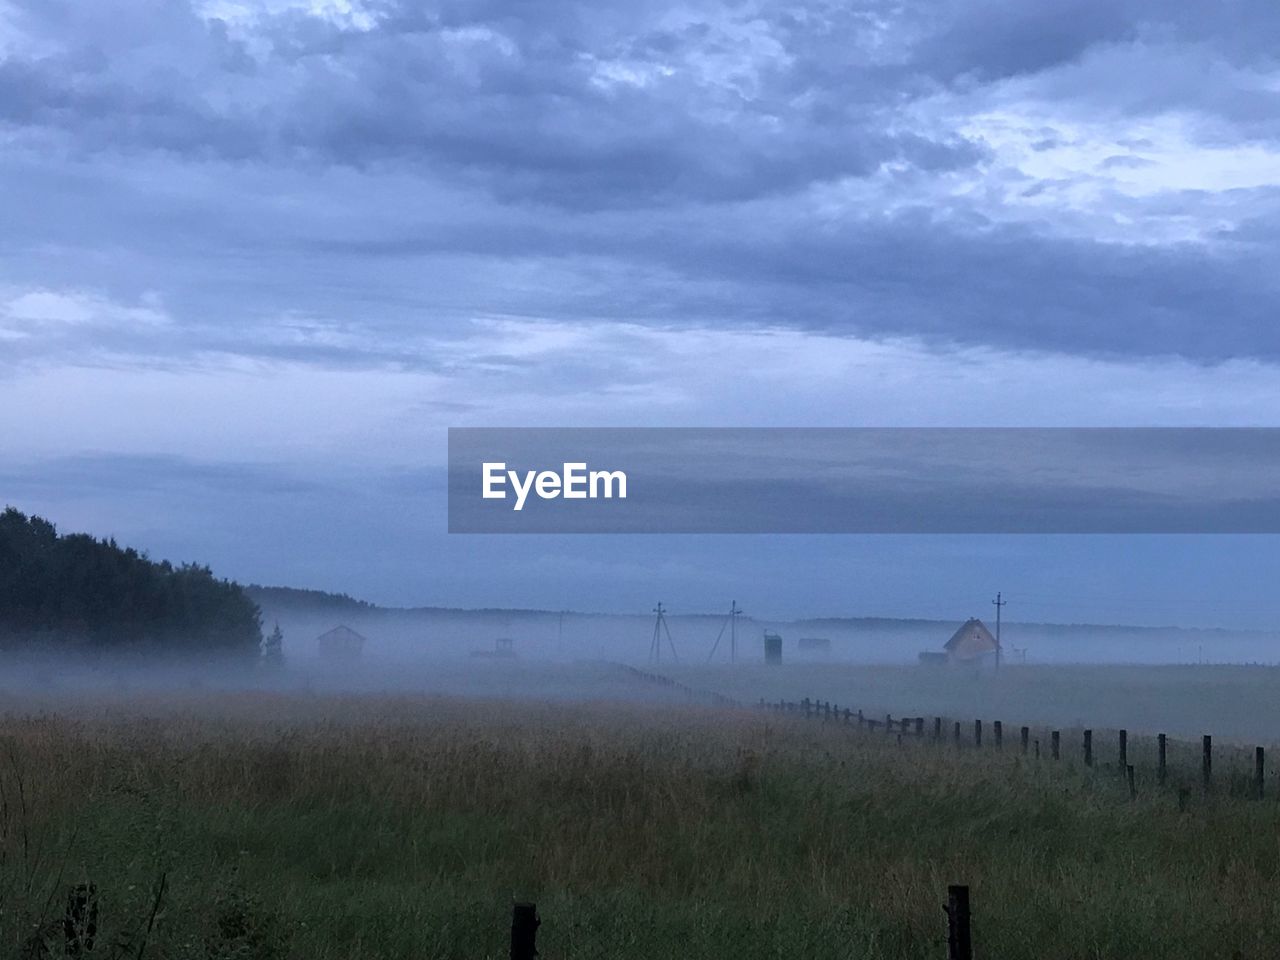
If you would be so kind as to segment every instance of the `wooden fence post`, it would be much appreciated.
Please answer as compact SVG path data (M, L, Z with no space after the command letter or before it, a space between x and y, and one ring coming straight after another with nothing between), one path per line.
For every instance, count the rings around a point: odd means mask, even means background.
M981 747L982 739L982 721L978 719L974 721L975 739L974 741L975 747Z
M536 946L536 935L540 920L534 903L516 902L513 906L513 914L511 934L510 960L534 960L539 955Z
M993 722L993 732L995 749L1000 750L1002 749L1002 722L998 720Z
M1028 752L1028 747L1030 736L1030 730L1028 726L1022 726L1020 731L1021 753L1025 756Z
M1158 785L1164 786L1167 779L1167 735L1161 732L1158 736Z
M1206 794L1210 791L1212 779L1212 739L1210 735L1204 735L1202 739L1202 780L1203 790Z
M1121 729L1118 733L1118 743L1119 765L1122 772L1128 766L1127 757L1127 730Z
M934 740L939 742L942 738L942 717L934 717Z
M958 747L961 743L961 725L960 721L955 721L954 726L954 742Z
M1056 761L1060 759L1060 731L1054 730L1051 734L1051 753L1052 759Z
M1087 729L1083 731L1083 742L1084 764L1091 767L1093 762L1092 749L1092 730Z
M945 908L948 919L948 960L972 960L971 921L968 885L950 885L948 889L948 902Z
M1257 799L1261 800L1264 796L1264 748L1258 745L1255 749L1255 765L1254 778L1255 794Z
M63 921L65 952L67 957L78 957L93 951L96 936L98 919L98 897L95 883L80 883L70 889Z

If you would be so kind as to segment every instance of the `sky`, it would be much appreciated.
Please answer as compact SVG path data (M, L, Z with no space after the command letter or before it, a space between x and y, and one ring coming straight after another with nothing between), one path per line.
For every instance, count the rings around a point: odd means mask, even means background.
M1280 620L1275 537L483 537L446 534L444 432L452 426L1280 426L1280 8L1267 0L1132 2L1126 0L736 3L282 0L0 0L0 502L176 560L201 560L235 579L345 591L383 603L646 611L659 597L674 608L714 610L749 595L760 615L971 615L1002 589L1011 619L1275 626Z

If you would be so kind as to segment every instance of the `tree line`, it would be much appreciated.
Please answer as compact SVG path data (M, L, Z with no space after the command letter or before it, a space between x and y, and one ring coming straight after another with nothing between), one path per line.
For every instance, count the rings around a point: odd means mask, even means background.
M0 516L0 642L8 645L33 642L100 649L146 648L180 654L258 655L262 642L260 610L238 584L216 578L207 566L151 561L144 553L84 534L59 535L53 523L36 516L27 516L10 506Z

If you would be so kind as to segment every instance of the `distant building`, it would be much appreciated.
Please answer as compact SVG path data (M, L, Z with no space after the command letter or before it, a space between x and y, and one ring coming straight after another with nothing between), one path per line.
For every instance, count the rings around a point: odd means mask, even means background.
M764 642L764 646L765 660L767 664L777 665L782 663L782 639L781 635L770 631L765 631L763 636Z
M810 656L821 657L829 656L831 651L831 642L829 638L821 637L801 637L797 642L799 651Z
M981 620L972 617L960 626L939 652L927 651L919 654L919 661L924 664L981 665L995 661L999 650L999 646L994 636Z
M318 654L323 658L334 660L353 660L361 657L367 639L343 624L319 636L316 641Z
M484 650L471 651L471 656L477 658L516 659L513 639L504 637L495 639L495 646L492 651Z

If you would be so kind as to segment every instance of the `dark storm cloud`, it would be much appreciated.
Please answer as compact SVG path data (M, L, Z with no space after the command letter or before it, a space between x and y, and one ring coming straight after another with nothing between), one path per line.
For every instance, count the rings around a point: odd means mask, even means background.
M1267 3L1019 2L741 4L376 2L328 18L277 5L219 19L189 4L156 0L25 0L12 6L0 53L0 128L11 138L0 162L5 181L26 185L0 199L2 284L106 290L129 301L154 288L164 293L175 323L161 330L62 330L7 346L9 364L70 352L161 357L220 350L313 363L420 364L410 334L476 314L507 312L560 320L617 319L724 326L749 323L1093 353L1277 356L1275 190L1257 187L1219 201L1251 215L1221 226L1202 191L1169 190L1144 199L1114 197L1115 216L1206 224L1194 238L1138 244L1061 226L1071 210L1005 219L999 196L982 203L921 188L953 176L995 177L992 146L948 111L983 108L1009 82L1054 106L1037 148L1063 148L1081 117L1194 112L1193 135L1223 148L1274 139L1279 93L1260 78L1273 69L1280 10ZM1134 136L1128 149L1057 179L1010 173L987 184L1023 201L1070 189L1095 175L1139 175L1160 165L1140 154L1154 145ZM356 331L330 340L289 329L299 312ZM879 188L838 201L841 188L889 171ZM833 209L813 197L823 188L837 191Z

